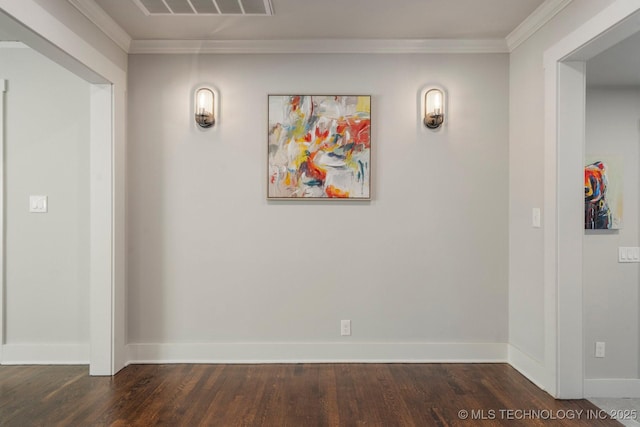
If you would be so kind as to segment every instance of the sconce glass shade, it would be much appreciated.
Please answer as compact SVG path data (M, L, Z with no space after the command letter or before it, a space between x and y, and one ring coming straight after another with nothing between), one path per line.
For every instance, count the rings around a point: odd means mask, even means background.
M208 88L198 88L195 93L195 120L198 125L203 128L209 128L215 124L214 107L214 94L212 90Z
M445 100L443 91L439 89L429 89L425 95L425 112L424 123L427 128L434 129L441 127L444 122L444 104Z

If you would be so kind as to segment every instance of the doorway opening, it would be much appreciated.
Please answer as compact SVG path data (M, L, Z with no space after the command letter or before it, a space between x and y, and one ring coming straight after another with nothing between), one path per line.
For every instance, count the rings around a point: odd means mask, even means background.
M88 246L88 271L84 280L88 283L87 299L89 344L86 348L58 346L54 348L28 345L7 346L7 304L11 302L6 290L6 252L0 256L0 274L2 278L0 296L0 363L70 363L85 360L89 361L91 375L113 375L123 364L115 361L114 305L114 266L113 185L114 179L113 154L114 128L113 109L114 89L110 82L17 20L0 10L0 39L23 43L69 71L87 83L88 111L85 124L89 129L86 137L88 169L88 222L87 226ZM0 239L3 248L6 241L4 207ZM0 142L6 143L5 126L1 126ZM6 199L6 184L2 181L2 204ZM34 114L47 114L47 111L37 111L37 98L34 102ZM6 118L7 104L3 102L2 119ZM54 205L52 200L48 207L53 213ZM65 312L55 312L56 316L65 316ZM0 82L5 83L2 73L0 68ZM44 348L50 353L43 355L40 351ZM4 163L1 177L5 176ZM25 209L29 209L29 204L25 202ZM3 100L7 92L2 91ZM32 126L38 126L35 119ZM7 90L11 88L10 81Z
M555 308L547 311L546 333L553 348L556 385L555 395L560 398L581 398L591 394L590 383L585 381L583 293L584 173L586 114L586 62L640 30L640 5L634 2L619 0L545 52L545 222L547 226L545 230L545 306ZM640 380L630 386L640 392Z

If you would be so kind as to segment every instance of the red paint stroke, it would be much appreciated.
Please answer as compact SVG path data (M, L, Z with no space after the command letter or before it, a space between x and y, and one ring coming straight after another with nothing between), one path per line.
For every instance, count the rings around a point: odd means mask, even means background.
M370 148L370 120L358 120L350 119L349 121L352 129L353 139L355 143L360 144L364 144L366 148Z
M350 118L339 122L337 128L337 133L343 136L348 128L352 137L352 141L345 141L348 143L352 142L358 144L363 144L366 148L370 148L370 119L358 119Z
M315 134L316 138L323 139L323 140L327 138L329 135L329 129L328 129L323 132L321 132L319 127L316 127L315 130Z
M292 111L296 111L299 109L301 102L301 96L293 96L290 103L291 105Z

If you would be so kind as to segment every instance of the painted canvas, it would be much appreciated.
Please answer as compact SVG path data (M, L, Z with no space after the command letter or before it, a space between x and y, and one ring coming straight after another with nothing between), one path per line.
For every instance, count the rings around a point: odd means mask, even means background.
M622 225L623 196L622 187L622 162L617 159L599 157L588 161L584 171L585 199L585 229L620 229Z
M335 199L370 200L371 136L371 96L362 96L269 95L268 103L268 199Z

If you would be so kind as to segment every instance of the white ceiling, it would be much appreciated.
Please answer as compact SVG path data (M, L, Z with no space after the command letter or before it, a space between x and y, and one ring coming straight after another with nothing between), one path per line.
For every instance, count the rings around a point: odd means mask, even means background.
M640 86L640 33L636 33L623 41L587 61L586 78L588 86Z
M503 39L534 11L545 0L272 0L275 16L183 16L147 16L130 0L94 0L100 7L135 40L299 40L322 39Z

